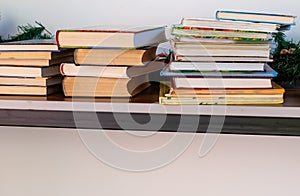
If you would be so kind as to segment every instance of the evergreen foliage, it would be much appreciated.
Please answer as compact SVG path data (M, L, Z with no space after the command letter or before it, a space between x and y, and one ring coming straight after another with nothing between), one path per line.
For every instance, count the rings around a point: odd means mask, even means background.
M279 82L283 82L291 84L294 84L299 78L300 80L300 42L296 43L292 41L288 41L285 34L281 32L274 34L274 39L276 44L276 48L274 52L272 54L273 58L273 62L271 64L272 68L278 72L278 75L276 79L275 77L275 81Z
M6 40L4 40L0 38L0 42L20 41L24 40L41 39L49 39L53 38L53 35L40 23L36 21L37 26L33 26L29 24L26 25L18 26L18 31L19 33L13 36L11 36Z

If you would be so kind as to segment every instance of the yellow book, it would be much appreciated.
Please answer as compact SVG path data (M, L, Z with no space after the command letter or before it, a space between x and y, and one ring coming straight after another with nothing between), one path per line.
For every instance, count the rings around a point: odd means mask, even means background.
M208 93L210 89L207 89L207 94L198 94L196 95L191 92L188 94L176 94L176 89L170 89L166 84L160 84L160 91L159 104L169 104L173 105L188 104L200 105L213 104L218 104L223 105L227 104L238 105L243 104L247 105L252 104L279 104L284 102L283 96L284 92L284 89L277 85L276 87L280 90L275 90L280 93L266 94L257 94L255 89L252 92L252 94L250 93L251 89L247 89L246 93L242 93L242 92L234 94L235 93L227 94L225 89L221 89L220 93L214 94L216 93ZM193 91L193 88L188 90ZM261 89L262 91L265 89Z

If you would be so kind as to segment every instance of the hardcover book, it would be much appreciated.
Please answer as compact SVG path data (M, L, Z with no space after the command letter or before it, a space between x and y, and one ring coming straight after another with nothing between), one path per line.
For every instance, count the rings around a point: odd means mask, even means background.
M172 61L169 65L169 71L220 71L264 71L265 69L265 63L253 62L226 62L202 62L182 61Z
M270 50L269 48L265 49L266 48L258 49L254 49L248 48L250 49L226 48L202 48L198 47L200 48L176 48L175 47L174 52L176 56L197 56L216 57L260 57L269 58L270 54Z
M190 27L179 25L173 25L171 29L171 34L178 37L186 36L205 38L219 38L238 39L242 39L240 40L246 39L251 40L255 39L262 40L266 40L270 39L270 37L268 33L256 32L240 31L234 30L214 29L210 28L206 28Z
M73 62L74 60L73 53L75 52L72 50L50 51L32 51L28 50L24 51L17 50L15 51L0 51L0 66L4 65L5 66L13 66L28 67L26 66L35 67L42 67L49 66L62 63L63 62Z
M272 62L273 60L268 57L256 57L242 56L238 57L234 56L190 56L174 55L174 60L176 61L180 61L184 62L184 61L205 62Z
M201 50L206 49L224 49L235 50L233 49L243 50L247 49L248 50L269 50L270 46L270 44L268 43L240 43L228 42L228 43L220 41L220 42L215 41L214 43L211 39L211 42L198 40L200 41L196 42L197 41L180 41L172 40L170 41L173 49L183 49L188 50L197 49Z
M0 76L7 77L48 77L58 75L60 74L59 65L52 65L54 66L42 67L30 67L12 66L0 66Z
M109 78L87 77L64 77L63 84L63 89L65 96L82 97L130 97L135 95L139 93L150 86L147 75L131 78Z
M211 89L203 88L190 89L188 88L181 88L173 89L175 88L170 88L169 93L168 91L169 96L191 97L194 97L200 95L280 95L278 94L283 95L285 91L286 90L274 82L272 80L272 88L238 88L234 89L228 88L224 89L220 88L209 88Z
M168 84L161 83L160 88L159 103L162 104L180 105L184 104L189 105L208 105L216 104L220 105L230 104L235 105L266 104L280 104L284 101L283 97L284 89L274 83L271 84L276 85L269 89L201 89L184 89L179 88L175 89L170 88Z
M95 65L110 65L133 66L143 66L156 58L156 47L149 47L151 48L143 49L130 50L110 49L76 49L74 53L74 59L76 64Z
M283 25L295 25L295 21L296 17L291 15L281 14L266 13L248 12L233 11L227 10L218 10L216 13L216 18L219 20L226 20L239 21L254 22L267 23Z
M156 45L166 41L165 26L95 26L79 29L72 29L58 30L56 34L57 43L59 47L64 48L139 48L147 46Z
M280 104L284 102L284 100L281 95L277 96L269 95L271 96L265 96L264 98L260 97L253 98L249 98L242 96L241 96L237 98L221 97L209 98L189 97L178 97L160 96L159 98L159 102L160 104L179 105L184 105L182 104L189 105L259 105L276 104Z
M16 85L23 86L37 86L46 87L54 85L61 84L62 80L62 77L58 76L54 77L2 77L1 75L0 80L0 85L13 86L18 86Z
M46 87L40 86L28 86L22 85L24 86L18 85L15 86L11 85L0 85L0 94L3 95L34 95L43 96L48 95L61 91L62 87L61 88L61 84L57 85L54 85Z
M166 64L162 61L152 61L147 64L143 66L119 66L121 65L115 66L103 66L83 65L79 66L74 64L75 63L62 63L60 67L60 71L62 75L67 76L76 76L95 77L116 78L129 78L138 76L148 74L159 71L161 71L165 65Z
M0 44L0 50L3 51L58 51L58 48L55 40L53 39L37 39L33 40L28 40L18 41L8 42L4 42Z
M274 24L253 23L246 22L228 21L223 21L210 19L192 18L182 18L181 23L181 25L185 26L196 27L204 28L223 29L240 30L244 31L263 32L268 32L272 33L277 32L278 25Z
M264 64L264 71L202 71L194 69L195 70L179 71L171 71L167 65L161 72L161 76L174 77L224 77L219 79L234 78L239 78L237 79L247 78L272 78L276 77L278 73L271 68L268 64Z

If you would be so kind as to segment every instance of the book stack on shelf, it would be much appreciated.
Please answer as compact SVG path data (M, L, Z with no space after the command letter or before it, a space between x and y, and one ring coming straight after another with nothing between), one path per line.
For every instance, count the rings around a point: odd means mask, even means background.
M61 62L72 62L73 58L72 55L72 51L68 50L59 51L54 39L42 39L40 40L32 40L9 42L0 43L0 95L37 95L44 96L61 91L61 86L62 78L59 69Z
M272 41L272 34L279 31L288 30L290 26L295 24L295 17L293 16L259 13L220 11L216 12L217 20L193 18L182 18L181 24L173 25L171 29L171 33L173 37L171 44L174 54L173 59L161 73L161 75L171 77L170 89L163 87L161 88L160 103L165 104L277 104L283 102L284 89L271 80L278 75L267 63L273 60L269 58ZM226 13L230 15L222 15Z
M132 97L150 86L149 79L149 74L160 71L164 67L164 62L157 60L156 52L158 44L166 41L165 30L164 26L154 26L131 27L127 26L119 27L105 27L92 27L83 29L61 30L57 31L57 43L60 48L74 48L74 63L62 63L60 68L61 73L64 77L63 82L63 89L65 96L78 97Z

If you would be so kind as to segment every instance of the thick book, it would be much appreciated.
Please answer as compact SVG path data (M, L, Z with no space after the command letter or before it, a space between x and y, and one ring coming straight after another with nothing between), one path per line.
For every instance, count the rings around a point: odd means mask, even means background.
M60 72L59 65L52 65L54 66L42 67L38 67L12 66L0 66L0 76L7 77L48 77L53 76L60 75Z
M62 88L60 83L59 85L54 85L46 87L40 86L34 86L16 85L17 86L9 85L0 85L0 94L3 95L33 95L44 96L59 92L61 92Z
M138 76L148 74L159 71L161 71L165 65L166 64L162 61L152 61L147 64L143 66L106 66L86 65L82 65L78 66L73 63L62 63L60 67L60 71L62 75L67 76L76 76L95 77L116 78L129 78Z
M246 22L226 21L215 20L211 19L191 18L182 18L181 23L181 25L185 26L196 27L219 29L244 30L243 31L265 32L273 33L277 32L278 25L274 24L253 23Z
M0 67L3 66L11 66L28 67L26 66L33 67L43 67L55 65L59 64L63 62L73 62L74 60L73 56L65 56L67 57L63 57L49 60L47 59L0 59Z
M72 29L58 30L56 34L57 43L59 47L64 48L128 48L139 48L158 44L166 41L165 26L101 26L94 26L80 29Z
M63 82L63 91L65 96L80 97L130 97L135 95L139 93L150 86L147 75L131 78L109 78L87 77L64 77Z
M5 66L9 65L16 66L27 66L42 67L49 66L62 63L63 62L74 62L73 51L68 50L64 50L66 51L49 52L33 51L17 51L11 52L13 51L5 52L0 52L0 66L5 65Z
M280 14L267 13L247 12L236 11L224 10L218 10L216 13L216 18L219 20L226 20L239 21L254 22L267 23L283 25L295 25L295 21L296 17L292 15Z
M0 80L0 85L18 86L38 86L45 87L54 85L61 84L62 80L62 77L58 76L54 77L2 77L1 75Z
M130 50L114 49L76 49L74 53L74 59L76 64L97 65L110 65L133 66L143 66L156 58L156 47L149 47L151 48L143 49Z
M184 36L188 37L211 38L218 38L239 39L243 39L256 40L254 39L263 40L269 40L271 36L267 33L261 32L250 32L246 31L230 30L218 29L206 28L190 27L179 25L173 25L171 28L171 33L173 36L180 37Z
M35 60L37 59L42 60L40 59L49 60L58 59L64 57L71 56L73 55L73 51L71 50L65 50L61 51L54 51L56 52L48 51L0 51L0 63L2 59L3 60L7 60L12 59L17 60L21 59L22 60L28 59L29 60Z
M245 78L256 78L254 79L263 78L273 78L277 76L278 74L276 71L271 68L268 64L264 64L264 71L217 71L219 70L213 71L201 71L194 69L195 70L190 70L184 71L185 70L176 71L171 71L167 65L160 73L161 76L172 77L222 77L219 79L236 78L242 79ZM206 78L202 78L200 79L204 79Z
M172 61L169 65L169 70L172 71L264 71L264 69L265 63L253 62L242 62L238 63L234 62L201 62L181 61Z
M20 41L6 42L0 43L0 51L58 51L58 47L55 40L53 39L37 39L33 40L26 40Z

